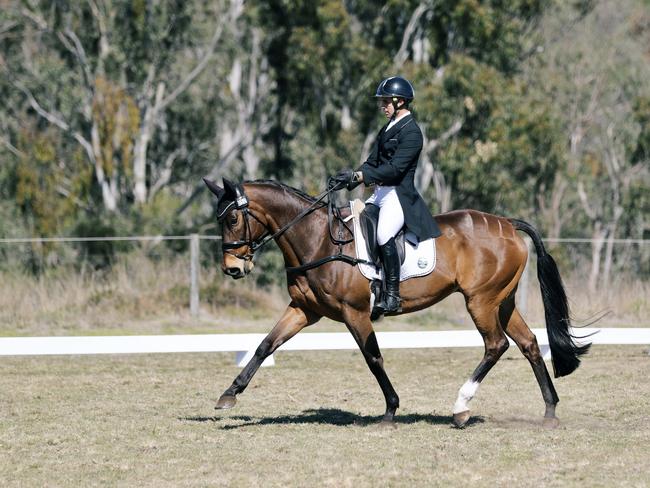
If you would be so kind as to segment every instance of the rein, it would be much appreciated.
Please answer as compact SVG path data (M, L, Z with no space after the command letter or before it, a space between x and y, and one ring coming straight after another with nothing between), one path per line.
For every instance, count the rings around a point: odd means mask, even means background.
M316 209L318 204L320 204L324 197L329 194L330 190L326 190L325 192L321 193L311 205L300 213L285 225L272 234L267 230L257 239L240 240L227 243L222 243L222 250L227 251L247 245L254 254L257 250L261 248L269 242L282 234L287 230ZM241 205L237 208L241 210L245 218L246 226L246 233L251 236L250 226L248 218L250 216L256 220L266 229L266 225L256 216L249 210L248 201L244 194L245 199ZM229 252L232 256L245 259L253 254L239 255ZM321 206L317 208L322 208L322 204Z
M295 217L291 221L280 228L279 230L272 234L267 233L262 235L259 239L253 242L251 248L253 253L270 241L283 234L284 232L297 223L309 214L318 208L322 208L323 205L317 207L316 205L321 203L324 198L330 194L331 190L328 189L320 194L312 204ZM250 215L257 220L260 224L264 225L260 220L251 213ZM327 205L330 205L329 198Z
M256 251L260 249L270 241L278 237L315 210L324 206L328 205L328 230L331 241L338 246L338 253L302 265L284 268L287 273L295 273L315 268L332 261L342 261L350 265L365 264L373 264L368 261L343 254L342 246L353 241L354 237L343 239L341 224L352 236L353 233L346 224L340 214L339 209L335 207L332 199L328 198L327 204L321 201L338 189L334 187L326 190L316 197L315 201L290 221L272 234L267 230L257 239L240 240L222 244L223 251L240 259L248 260L252 259ZM257 220L266 230L266 225L248 209L248 198L242 193L243 200L237 202L237 208L241 210L244 216L246 224L246 233L251 236L250 225L248 215ZM249 246L249 252L243 255L235 254L231 250L245 245ZM339 223L338 237L334 236L332 229L332 222L335 218Z

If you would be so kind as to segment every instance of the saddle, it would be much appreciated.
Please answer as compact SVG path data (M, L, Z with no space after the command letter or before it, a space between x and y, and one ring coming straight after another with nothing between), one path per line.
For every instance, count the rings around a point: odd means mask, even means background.
M349 203L354 221L354 234L356 257L366 263L358 263L359 269L365 278L372 280L383 280L383 275L376 236L379 208L374 205L366 205L360 200L355 200ZM401 264L400 275L400 281L415 277L427 275L434 270L436 262L435 239L430 239L418 242L417 237L410 231L402 229L396 238L396 243Z

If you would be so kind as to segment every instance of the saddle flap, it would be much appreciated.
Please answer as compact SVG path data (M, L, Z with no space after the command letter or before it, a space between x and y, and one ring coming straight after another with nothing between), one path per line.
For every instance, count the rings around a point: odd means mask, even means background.
M435 251L435 239L430 239L419 242L411 231L401 233L396 239L401 262L400 281L415 277L423 276L430 273L435 267L436 258ZM354 225L356 257L370 262L366 264L360 263L359 268L364 277L370 280L381 279L381 266L374 264L380 262L378 253L370 255L367 243L369 239L379 251L376 242L376 222L374 227L361 225L361 216L366 206L363 201L357 199L350 202ZM368 229L373 238L367 239Z
M365 240L367 250L372 262L378 267L379 267L381 263L379 255L379 249L377 243L377 231L379 211L379 207L372 205L366 205L364 209L359 216L359 220L362 233Z
M366 243L366 247L369 255L373 263L378 267L381 265L380 250L377 241L377 233L379 214L380 209L376 205L370 204L365 206L364 210L360 213L359 218L361 230ZM404 263L406 254L405 249L405 244L406 240L411 240L406 237L406 232L402 228L395 238L395 242L400 261L400 265ZM417 237L415 242L417 243Z

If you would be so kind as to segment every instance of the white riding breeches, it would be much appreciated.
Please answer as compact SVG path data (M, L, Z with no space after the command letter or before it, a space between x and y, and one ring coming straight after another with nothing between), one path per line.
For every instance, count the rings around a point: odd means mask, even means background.
M366 200L366 204L374 204L380 208L378 221L377 238L378 244L381 246L385 244L401 230L404 225L404 214L394 186L376 186L373 195Z

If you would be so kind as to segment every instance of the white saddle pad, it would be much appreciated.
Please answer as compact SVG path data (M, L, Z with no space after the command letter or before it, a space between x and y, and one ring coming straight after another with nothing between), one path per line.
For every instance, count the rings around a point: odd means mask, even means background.
M417 245L411 244L418 241L413 234L411 239L409 239L408 232L405 241L405 259L400 271L400 282L413 277L417 277L426 275L432 272L435 267L436 259L435 239L433 238L420 242ZM358 199L350 202L354 224L354 230L356 258L370 261L368 254L364 237L359 222L359 216L365 207L365 203ZM358 266L363 276L370 280L375 279L383 279L383 273L381 269L369 264L360 263Z

